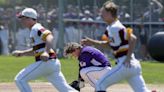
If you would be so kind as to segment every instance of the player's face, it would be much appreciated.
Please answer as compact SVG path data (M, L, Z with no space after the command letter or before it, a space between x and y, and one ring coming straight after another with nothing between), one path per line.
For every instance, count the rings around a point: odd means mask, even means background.
M21 17L23 18L20 18L21 22L25 27L29 27L29 22L30 18L25 17Z
M79 53L80 53L79 49L74 49L76 50L72 52L72 55L77 58L79 57Z
M105 8L101 8L100 13L101 16L104 21L110 24L113 22L113 18L111 14L111 13L106 11Z

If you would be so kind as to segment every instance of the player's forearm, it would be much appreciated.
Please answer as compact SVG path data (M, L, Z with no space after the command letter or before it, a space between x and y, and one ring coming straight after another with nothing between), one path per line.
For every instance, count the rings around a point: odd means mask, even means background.
M109 44L107 41L101 41L95 40L88 38L88 39L92 45L99 45L104 46L105 44L105 46Z
M52 35L48 35L46 39L46 44L45 51L47 52L51 51L49 50L52 49L53 37Z
M132 34L130 39L129 40L129 48L127 56L130 57L131 57L132 53L133 53L135 48L136 42L137 39L135 35Z
M31 47L30 49L24 50L22 51L22 55L20 56L30 56L34 55L33 49Z

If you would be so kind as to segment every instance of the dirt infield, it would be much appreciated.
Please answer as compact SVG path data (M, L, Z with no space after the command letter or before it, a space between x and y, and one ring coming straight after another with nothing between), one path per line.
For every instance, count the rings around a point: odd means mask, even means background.
M57 89L56 91L54 87L53 89L53 86L49 83L43 82L39 82L41 83L30 83L30 84L32 87L33 92L58 92ZM108 92L133 92L129 85L127 84L117 84L113 86L112 85L109 89L108 87ZM19 92L15 84L13 83L0 83L0 92ZM149 84L147 85L149 89L154 90L154 89L158 90L155 92L164 92L164 84L155 85ZM90 86L87 84L86 87L82 88L81 92L94 92L94 89Z

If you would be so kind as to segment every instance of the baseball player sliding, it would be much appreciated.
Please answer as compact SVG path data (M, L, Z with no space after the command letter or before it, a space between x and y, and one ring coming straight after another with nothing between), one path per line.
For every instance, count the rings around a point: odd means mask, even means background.
M79 44L74 42L70 42L72 43L69 43L65 46L64 51L66 55L69 54L70 54L77 58L79 62L79 71L80 75L79 76L79 80L77 80L81 83L75 82L74 81L71 85L77 89L81 90L79 89L81 88L79 87L83 85L80 85L84 79L84 82L88 82L91 86L95 88L95 85L98 79L101 77L107 72L111 70L111 65L107 57L105 57L105 55L99 50L90 46L82 46ZM77 86L78 84L79 88Z
M15 80L17 86L21 92L32 92L32 91L28 83L28 81L33 80L39 77L44 77L56 87L59 92L77 92L77 91L67 84L67 83L61 71L61 66L60 62L57 58L55 53L52 48L52 44L53 36L50 31L44 28L41 24L37 22L37 13L34 9L30 8L26 8L18 15L18 19L19 17L21 21L24 26L29 28L30 30L31 28L30 35L34 45L33 48L27 50L19 51L17 50L13 52L13 55L19 57L19 56L30 55L34 55L35 57L36 62L35 62L32 64L23 69L16 75Z

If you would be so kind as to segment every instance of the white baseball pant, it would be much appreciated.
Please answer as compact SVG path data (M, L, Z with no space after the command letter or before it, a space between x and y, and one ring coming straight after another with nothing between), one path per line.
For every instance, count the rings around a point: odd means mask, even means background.
M52 83L55 88L60 92L77 92L77 91L68 85L61 71L61 65L59 60L57 59L51 59L46 62L40 61L34 63L23 69L16 75L15 80L17 86L20 90L22 92L32 92L32 91L28 83L28 81L33 80L39 77L45 77L48 81Z
M90 66L92 67L82 68L84 69L80 70L80 74L82 78L83 78L85 82L88 82L91 86L95 88L95 85L98 79L104 75L106 73L111 70L111 67L105 66L107 67L100 67Z
M118 65L117 65L113 68L107 73L102 77L101 78L97 83L96 86L96 91L105 91L107 88L108 87L114 84L119 82L120 81L125 79L125 81L126 79L134 91L135 92L149 92L149 91L146 86L145 83L144 78L143 80L141 69L140 62L133 57L135 56L132 56L132 58L130 62L131 63L131 67L129 68L126 67L123 63L124 59L125 61L126 56L122 57L118 59L119 61Z

